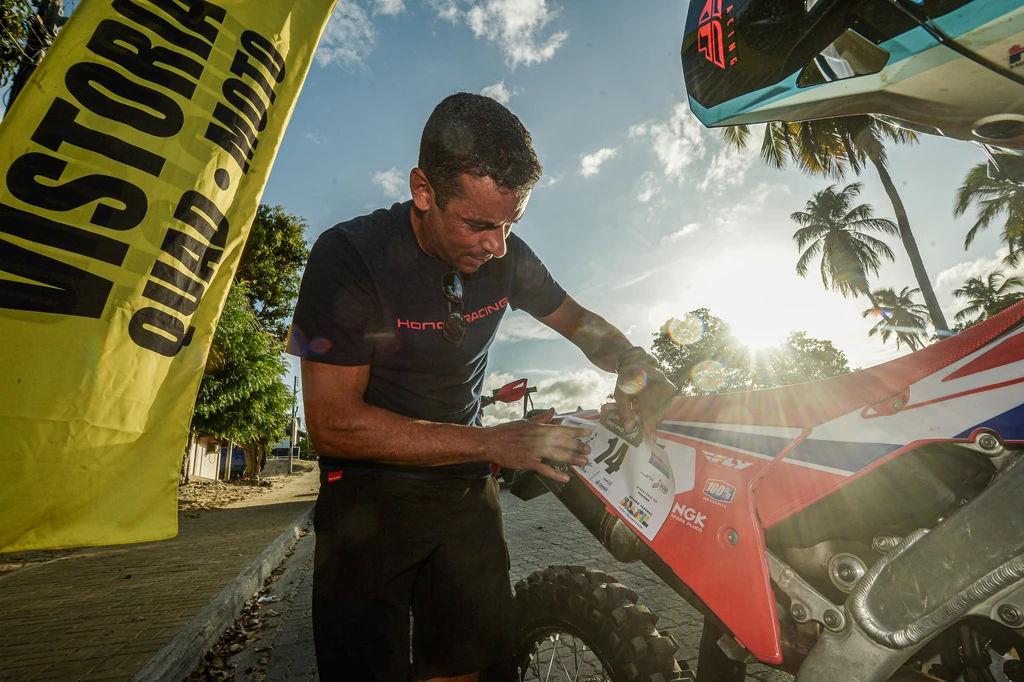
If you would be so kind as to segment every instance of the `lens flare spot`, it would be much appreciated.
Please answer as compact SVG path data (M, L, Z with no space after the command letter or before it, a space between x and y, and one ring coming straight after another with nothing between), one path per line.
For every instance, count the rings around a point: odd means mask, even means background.
M691 312L686 315L683 319L672 318L664 325L663 330L677 345L691 345L697 343L703 338L705 331L705 324L702 318L698 315Z
M318 354L323 354L329 351L332 345L330 340L325 337L319 337L312 340L309 345L311 351Z
M724 385L726 381L726 369L724 365L712 360L706 360L696 365L693 370L691 376L694 383L703 390L709 392L715 392L721 389Z
M636 395L643 391L648 382L648 376L645 370L636 365L627 365L620 370L617 387L628 395Z

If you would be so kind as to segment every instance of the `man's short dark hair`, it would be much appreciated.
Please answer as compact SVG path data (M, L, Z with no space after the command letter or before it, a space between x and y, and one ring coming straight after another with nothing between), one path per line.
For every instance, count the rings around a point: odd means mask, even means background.
M436 107L427 121L422 134L418 164L434 190L436 204L443 210L448 201L457 197L460 189L459 176L466 173L480 178L488 176L501 188L519 194L529 192L541 177L542 168L533 149L531 135L516 116L500 103L489 97L464 92L448 96Z

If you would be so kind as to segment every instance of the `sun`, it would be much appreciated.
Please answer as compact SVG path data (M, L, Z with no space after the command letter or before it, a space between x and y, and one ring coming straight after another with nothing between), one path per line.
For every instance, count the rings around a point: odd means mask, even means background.
M764 306L751 305L728 318L734 338L741 344L753 351L757 351L782 346L791 330L784 319L780 319L780 314L774 314Z
M802 282L795 276L786 260L787 253L766 244L764 250L733 251L706 264L695 273L695 279L703 284L693 302L707 307L730 326L734 339L754 351L781 346L799 323L797 312L792 303L803 299Z

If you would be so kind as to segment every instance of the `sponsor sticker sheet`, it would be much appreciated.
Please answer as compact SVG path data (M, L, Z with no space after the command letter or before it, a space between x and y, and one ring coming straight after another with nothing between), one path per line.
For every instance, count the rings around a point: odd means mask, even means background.
M584 440L592 449L588 466L574 468L595 488L599 495L612 506L648 540L653 540L672 511L675 495L693 490L695 482L696 449L673 441L658 445L646 438L639 446L633 446L598 422L566 416L562 425L592 429L592 435Z

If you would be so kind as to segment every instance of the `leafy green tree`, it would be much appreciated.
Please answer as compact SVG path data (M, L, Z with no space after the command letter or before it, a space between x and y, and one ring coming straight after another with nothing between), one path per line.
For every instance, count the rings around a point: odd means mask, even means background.
M1017 276L1008 277L999 270L988 273L985 277L972 277L967 279L962 287L953 291L955 297L967 299L968 306L957 313L954 320L970 325L985 320L1024 299L1024 278Z
M246 454L246 477L256 477L265 461L269 444L284 437L289 430L291 393L281 380L288 369L283 354L283 345L308 253L304 240L305 221L287 213L281 207L260 205L253 223L232 287L216 331L193 416L192 430L241 443Z
M66 19L63 15L63 0L35 0L34 8L27 2L0 0L4 9L10 5L11 11L3 23L8 27L14 28L14 24L21 20L21 33L0 33L0 42L7 57L4 61L5 81L9 78L8 107L12 103L24 87L33 72L44 57Z
M885 344L892 335L895 335L897 350L904 344L916 351L923 347L928 337L926 327L929 320L926 306L913 300L913 296L921 292L918 288L904 287L898 295L893 288L876 288L873 293L875 305L863 312L862 317L877 316L881 318L868 333L869 337L878 333Z
M755 388L765 388L788 385L823 379L849 372L848 360L844 352L836 348L831 341L807 336L806 331L791 332L785 342L778 348L770 348L755 355L753 363L758 372Z
M280 342L284 342L301 280L301 273L309 254L304 239L305 222L302 218L286 213L282 207L260 205L247 240L235 278L236 282L244 284L254 313L263 329L270 333Z
M1024 188L1013 183L993 179L988 176L987 164L982 163L971 168L957 192L954 204L953 215L958 217L966 213L972 206L976 206L977 219L966 235L964 246L965 250L970 246L979 231L987 228L1002 216L1005 218L1000 238L1007 245L1009 252L1004 261L1008 266L1016 266L1024 255Z
M792 213L790 218L801 226L792 237L802 251L796 266L797 274L805 278L813 260L820 257L820 272L824 288L836 290L845 297L864 294L870 299L872 295L867 280L868 274L877 274L883 258L894 259L893 252L885 242L868 234L867 230L892 235L898 234L898 227L888 219L873 217L873 210L869 204L853 205L860 191L861 183L852 183L836 193L835 184L815 193L805 206L805 210Z
M773 122L767 123L761 147L761 158L772 168L783 169L791 160L802 172L843 180L850 170L859 175L868 162L873 165L892 204L898 225L898 233L910 260L935 328L941 332L948 329L944 316L933 289L912 231L904 204L888 171L886 143L913 144L918 140L914 132L885 123L871 116L853 116L795 123ZM726 143L743 148L750 140L750 129L744 125L725 129Z
M213 342L193 414L191 430L244 444L248 460L253 455L265 454L267 444L283 438L290 418L291 392L282 381L287 365L278 342L261 328L247 301L247 292L244 285L235 285L229 293L225 307L214 334Z
M18 68L28 58L25 51L29 22L35 13L29 0L0 0L0 87L5 86L12 81Z
M689 312L686 318L685 325L702 327L701 332L682 335L673 331L683 325L677 320L670 320L655 337L652 347L652 353L659 361L665 374L678 386L682 395L696 395L709 392L693 382L693 375L698 366L711 361L721 367L721 386L740 386L747 375L742 369L745 365L746 350L736 342L727 323L713 314L706 307Z
M679 387L681 395L694 395L762 389L822 379L849 372L847 357L829 341L808 337L805 332L793 332L780 347L753 351L736 340L728 324L704 307L687 314L687 322L692 326L694 318L704 325L702 334L683 338L675 331L680 321L670 320L655 337L651 352L659 361L663 370Z

